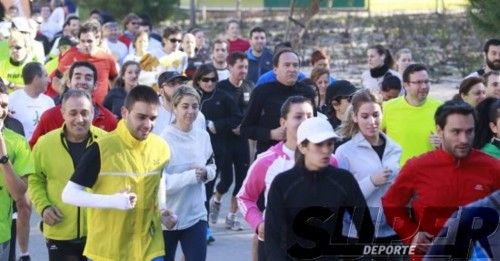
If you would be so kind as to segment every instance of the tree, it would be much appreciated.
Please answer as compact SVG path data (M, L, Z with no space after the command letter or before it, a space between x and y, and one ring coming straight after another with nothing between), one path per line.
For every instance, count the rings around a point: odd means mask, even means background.
M84 9L91 10L96 9L104 11L112 15L118 21L132 11L137 14L147 14L152 20L152 22L159 22L173 15L177 11L177 7L179 4L179 0L143 0L139 1L135 0L78 0L78 5L82 6Z
M481 34L488 36L497 36L500 31L500 11L499 4L498 0L469 0L470 5L467 10L467 13L471 22L476 30Z

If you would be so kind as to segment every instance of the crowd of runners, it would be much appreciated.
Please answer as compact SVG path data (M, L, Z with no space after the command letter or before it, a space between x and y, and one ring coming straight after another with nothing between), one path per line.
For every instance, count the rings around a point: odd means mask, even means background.
M252 260L332 259L347 255L372 255L356 247L365 245L410 246L412 251L403 255L374 257L383 259L430 258L443 255L460 258L500 258L500 234L498 230L500 207L500 39L488 39L484 45L484 66L463 79L455 96L444 102L428 96L432 83L427 66L413 61L411 51L403 46L394 55L382 45L375 43L366 49L368 69L359 76L361 87L333 75L329 55L322 50L311 50L311 72L302 70L297 50L288 42L268 46L269 31L260 26L253 27L247 36L241 36L238 20L227 20L223 38L207 39L204 28L165 27L158 35L148 17L131 13L124 17L113 17L104 11L93 10L89 19L81 20L70 1L54 0L33 9L28 18L17 5L5 6L6 16L0 24L0 187L0 261L30 260L29 245L30 218L33 211L41 216L40 229L45 238L50 261L72 260L175 260L179 242L184 260L207 260L207 245L218 244L209 227L221 221L229 230L240 231L245 221L255 234L252 243ZM472 217L482 217L483 230L466 227ZM226 217L218 215L222 208L229 208ZM229 198L229 206L222 205L223 197Z

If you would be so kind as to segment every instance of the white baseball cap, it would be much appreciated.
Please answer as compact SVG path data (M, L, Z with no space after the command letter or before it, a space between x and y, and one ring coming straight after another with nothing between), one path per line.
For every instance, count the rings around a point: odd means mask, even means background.
M297 142L298 144L302 143L306 139L311 142L316 144L332 138L340 138L334 131L331 125L326 119L317 117L313 117L306 120L299 125L297 132Z

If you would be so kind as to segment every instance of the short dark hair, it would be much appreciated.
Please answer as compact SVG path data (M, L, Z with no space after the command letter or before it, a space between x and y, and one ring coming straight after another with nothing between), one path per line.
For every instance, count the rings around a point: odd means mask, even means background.
M434 115L435 123L437 125L442 129L444 129L446 125L448 116L454 114L460 114L465 116L469 115L473 115L474 121L475 123L477 118L473 107L470 105L462 101L450 100L439 106Z
M277 67L279 63L279 59L282 54L287 53L292 53L299 57L299 56L293 49L289 48L281 48L283 49L279 49L273 56L272 61L274 67Z
M232 66L239 60L247 60L247 57L245 53L241 52L233 52L228 56L227 61L228 65Z
M201 88L200 87L198 83L201 79L204 76L208 74L213 73L215 74L216 81L218 81L218 77L217 70L212 64L203 64L196 70L193 76L193 80L192 85L197 89Z
M143 85L138 85L138 86L132 89L127 95L124 102L124 106L130 111L133 107L136 102L144 102L149 104L158 105L160 104L159 98L157 94L151 87Z
M500 72L498 71L492 71L494 70L490 71L486 73L482 76L484 79L485 86L486 85L488 85L490 77L493 76L500 76Z
M476 110L478 115L478 119L476 127L476 133L473 144L474 148L480 149L492 139L495 135L489 126L490 122L496 125L497 120L500 116L500 99L492 97L488 97L476 106Z
M68 15L64 23L63 27L69 26L72 20L76 20L80 21L80 18L78 16L74 15Z
M94 77L94 84L98 83L97 82L97 70L95 66L91 63L87 61L75 61L71 66L69 70L69 79L71 80L72 77L74 72L75 68L82 67L86 67L93 71Z
M482 77L478 77L472 76L473 77L468 77L464 79L461 83L459 87L459 94L462 95L468 95L473 86L479 83L484 83L484 81Z
M0 94L8 94L8 91L6 86L2 78L0 76Z
M61 104L64 104L69 98L74 97L78 98L83 97L87 99L93 104L92 99L89 93L85 91L78 89L67 89L62 96L62 100Z
M262 33L267 34L267 32L261 27L257 27L259 26L252 28L249 34L250 39L251 38L254 32L255 33Z
M414 64L411 64L404 70L403 75L403 82L408 83L410 80L410 75L416 72L421 71L427 71L427 69L423 64L419 64L418 63Z
M82 25L81 26L78 33L78 38L80 38L81 34L88 33L94 33L95 36L98 36L100 32L100 27L98 23L90 21L86 22Z
M491 45L496 46L500 46L500 39L492 38L494 39L491 39L487 40L487 41L484 45L483 50L485 54L487 54L489 50L489 48Z
M180 28L181 27L175 26L168 26L170 27L166 27L163 31L162 37L165 39L168 39L169 36L174 34L178 34L182 32Z
M218 44L226 44L226 48L227 48L229 44L228 43L228 42L222 39L219 38L215 40L214 39L211 50L213 52L215 48L215 45Z
M41 77L43 73L44 69L42 64L38 62L28 62L23 68L22 73L22 77L25 85L31 84L36 76Z
M391 74L387 74L383 79L381 85L381 91L387 92L391 90L396 90L401 91L402 87L402 84L400 78L396 76Z
M290 111L290 109L293 104L297 104L308 103L314 108L314 106L311 100L311 99L305 97L300 95L294 95L296 96L292 96L288 97L282 105L280 109L280 117L284 119L285 119L287 115Z
M235 23L239 26L240 26L240 24L238 20L234 19L230 19L229 22L228 20L225 26L225 30L226 30L228 29L230 24Z

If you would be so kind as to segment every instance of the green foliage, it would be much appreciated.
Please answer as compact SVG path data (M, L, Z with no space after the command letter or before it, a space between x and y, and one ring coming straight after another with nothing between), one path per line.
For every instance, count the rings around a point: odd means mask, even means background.
M468 16L475 29L481 34L485 36L498 36L498 32L500 31L500 8L498 0L469 0L470 4L467 11Z
M91 10L98 9L106 12L112 15L117 21L121 21L121 19L131 12L138 14L146 14L151 18L153 23L157 23L170 17L178 11L179 0L143 0L139 1L135 0L77 0L78 4L83 11L82 16L87 18Z

